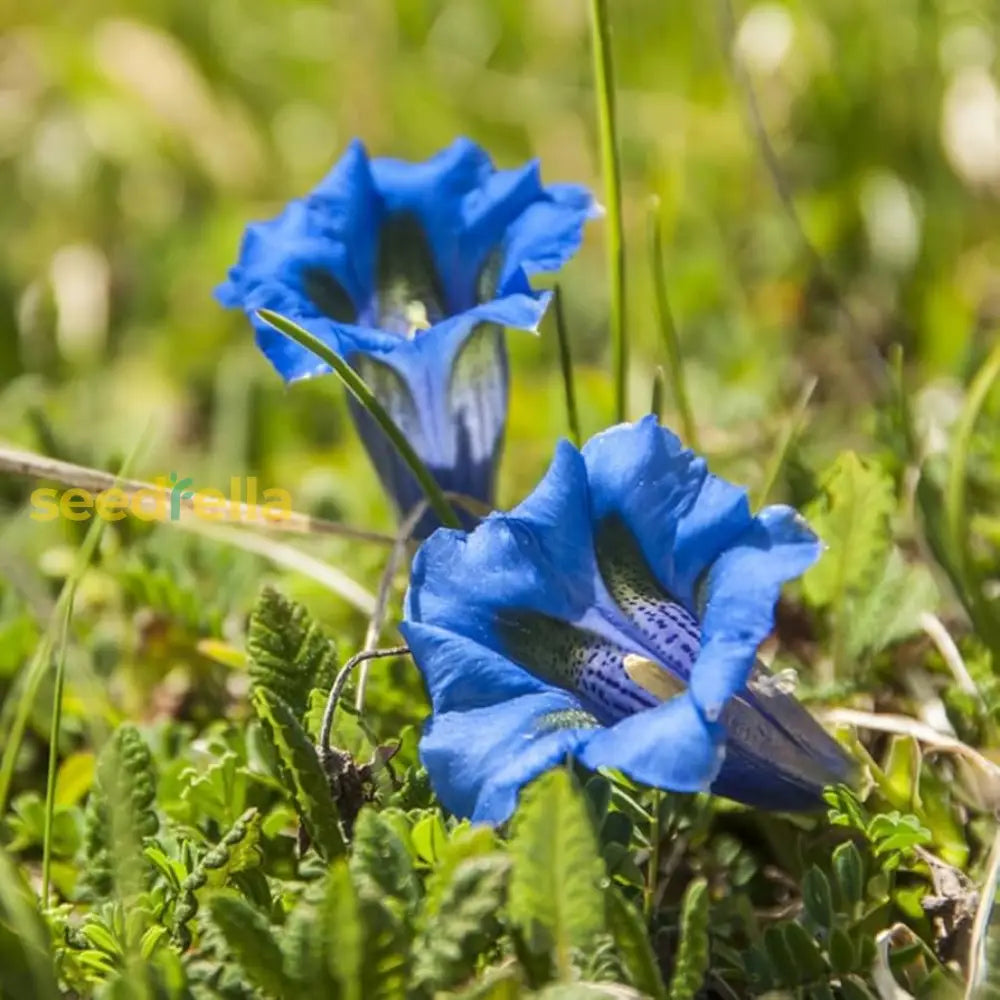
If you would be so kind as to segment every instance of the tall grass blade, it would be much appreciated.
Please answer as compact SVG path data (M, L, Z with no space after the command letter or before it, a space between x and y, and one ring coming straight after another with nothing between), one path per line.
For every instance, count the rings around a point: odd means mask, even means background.
M606 0L591 0L590 7L593 60L602 169L608 226L607 244L611 301L610 315L616 423L626 419L628 408L628 345L626 327L625 282L625 252L622 213L621 172L617 135L611 31Z
M647 227L650 263L651 267L657 320L667 359L671 389L680 420L682 434L687 445L695 450L699 449L697 429L687 390L683 361L678 334L667 294L658 199L653 198L648 214Z
M967 509L967 467L973 431L990 391L1000 376L1000 338L971 382L962 412L957 423L952 444L952 456L944 496L944 509L949 545L955 564L955 568L975 628L992 652L995 669L1000 665L1000 622L983 595L982 581L975 565L970 546L969 515Z

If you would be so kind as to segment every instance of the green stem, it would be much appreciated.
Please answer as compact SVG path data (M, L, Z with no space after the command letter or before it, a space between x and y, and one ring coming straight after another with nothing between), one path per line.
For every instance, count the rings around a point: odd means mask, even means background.
M438 484L385 409L364 381L350 365L323 342L301 327L279 314L262 308L257 314L272 327L327 363L349 391L368 412L387 436L419 484L439 521L446 527L460 528L461 524Z
M650 410L649 412L656 417L658 423L662 423L663 411L665 376L663 367L658 365L654 373L651 395Z
M644 914L647 924L651 923L655 905L655 900L659 874L659 858L661 835L661 819L660 815L661 793L660 789L653 789L652 820L650 838L650 851L644 895Z
M970 520L967 510L967 465L973 431L988 394L1000 375L1000 341L999 339L971 383L963 410L957 424L952 446L952 458L944 496L945 514L949 544L971 618L984 642L990 647L995 660L1000 659L1000 625L995 619L982 593L981 581L970 548Z
M559 348L560 366L564 388L569 432L573 444L579 447L581 443L581 434L575 389L572 357L562 301L561 288L557 283L553 290L553 310Z
M611 299L610 312L616 422L625 421L628 409L628 346L625 322L625 270L620 159L618 149L614 92L614 74L611 44L611 32L606 0L590 0L592 46L602 169L608 224L608 258Z
M697 429L689 399L678 333L670 305L666 286L662 237L658 209L658 201L654 199L649 210L647 231L657 320L668 362L671 388L680 418L682 431L686 444L695 450L699 450Z
M56 669L50 730L44 822L42 882L42 904L43 910L49 907L51 879L52 830L54 821L55 795L57 774L59 738L61 727L67 649L72 608L68 601L63 618L59 652Z

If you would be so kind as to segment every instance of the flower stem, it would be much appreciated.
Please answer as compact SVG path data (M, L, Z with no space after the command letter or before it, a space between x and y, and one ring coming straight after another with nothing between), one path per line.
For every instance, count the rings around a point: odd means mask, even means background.
M616 421L621 422L626 419L628 407L628 348L625 319L625 270L620 159L618 150L614 90L614 73L611 46L611 32L606 0L590 0L593 58L602 169L608 224L608 258L611 299L610 314Z
M665 279L661 228L659 220L658 199L652 199L648 216L648 235L650 260L654 288L657 319L667 357L672 392L679 415L683 437L687 446L695 450L699 450L697 430L688 394L678 333L668 298Z
M431 508L444 527L460 528L461 524L438 484L393 420L365 382L350 365L323 342L301 327L279 314L262 308L257 314L271 326L328 364L345 386L379 425L414 476L427 498Z
M564 388L569 432L573 444L579 447L581 443L581 434L574 382L572 358L562 301L561 288L557 283L553 290L553 310L558 340L561 372Z

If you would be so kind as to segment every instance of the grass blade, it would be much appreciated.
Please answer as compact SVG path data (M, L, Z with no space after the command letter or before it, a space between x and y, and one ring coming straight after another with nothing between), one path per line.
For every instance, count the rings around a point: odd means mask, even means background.
M67 649L69 638L69 629L72 616L72 601L67 601L64 611L60 635L53 696L53 705L50 729L44 821L43 849L42 890L41 896L43 909L47 909L49 904L51 880L51 853L56 782L57 777L59 737L61 725Z
M379 425L414 476L427 498L431 508L445 527L460 528L461 524L438 484L392 419L364 381L351 366L320 340L301 327L279 314L262 308L257 313L262 319L284 335L328 364L345 386Z
M957 424L952 445L952 456L944 497L944 509L949 545L960 584L965 593L970 616L983 641L989 646L993 655L995 669L1000 663L1000 626L983 596L981 580L975 566L970 548L969 516L967 510L967 467L971 440L975 425L991 389L1000 376L1000 341L999 339L971 383L965 403Z
M576 398L572 358L562 301L561 288L557 283L553 290L553 310L559 348L560 369L564 387L569 434L573 444L579 447L582 441Z
M611 300L610 314L616 422L625 421L628 409L628 348L625 311L625 256L622 208L621 175L617 136L611 32L606 0L590 0L593 58L602 170L608 225L607 243Z
M688 394L678 334L667 294L658 199L652 199L648 217L648 239L657 319L667 358L672 391L680 419L682 433L686 444L694 450L699 450L697 430Z

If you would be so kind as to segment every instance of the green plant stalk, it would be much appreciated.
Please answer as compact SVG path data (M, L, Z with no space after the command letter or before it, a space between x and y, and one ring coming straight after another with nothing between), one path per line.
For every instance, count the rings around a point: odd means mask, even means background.
M974 626L993 654L995 669L1000 663L1000 622L996 621L983 597L980 578L974 563L969 543L969 517L967 513L967 466L971 440L975 425L991 389L1000 375L1000 341L999 339L971 383L964 407L958 420L952 445L952 457L945 490L944 503L948 540L955 566Z
M445 527L460 528L461 524L438 484L395 423L364 381L351 366L321 341L303 328L279 314L262 308L256 314L281 333L328 364L348 390L369 413L382 429L418 482L436 516Z
M69 630L72 614L72 603L68 601L64 612L54 684L52 714L50 729L44 821L42 885L42 910L49 908L51 877L52 831L54 820L55 794L58 764L58 751L63 702L66 662L66 654L69 637Z
M758 508L766 502L776 482L792 444L798 436L804 423L808 406L819 379L813 375L804 386L789 417L785 423L775 449L767 466L762 485L755 498L754 507Z
M678 333L667 294L661 230L658 209L658 202L655 198L650 206L647 225L650 263L651 267L657 320L668 363L671 389L680 418L682 432L687 446L699 451L697 429L687 389L683 360Z
M561 288L557 283L553 290L553 310L559 348L560 368L564 389L569 433L573 444L579 447L582 439L576 397L571 350L562 302Z
M600 142L601 161L608 226L607 244L611 302L610 316L616 423L625 421L628 409L628 343L626 333L625 300L625 261L620 162L618 148L614 91L614 75L610 25L606 0L591 0L590 5L593 61Z
M652 820L650 835L650 852L643 898L643 911L647 924L651 924L654 913L659 872L659 861L660 843L662 838L660 808L662 792L658 789L653 789Z
M658 422L662 423L663 409L663 401L665 381L666 377L662 366L657 366L654 375L652 385L650 407L650 413L655 416Z

